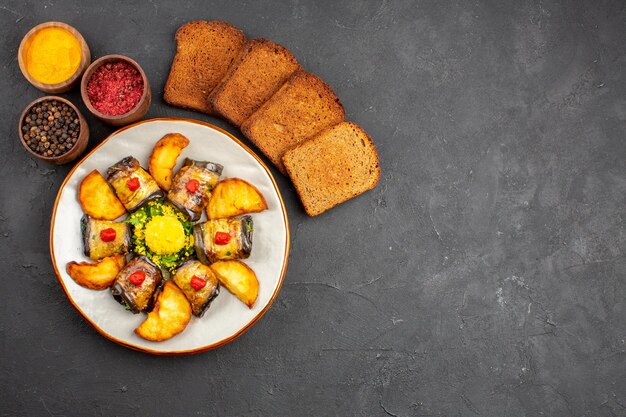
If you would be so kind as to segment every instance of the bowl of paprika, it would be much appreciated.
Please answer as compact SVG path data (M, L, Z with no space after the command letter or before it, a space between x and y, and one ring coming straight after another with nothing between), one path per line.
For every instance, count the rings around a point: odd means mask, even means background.
M139 120L147 113L151 103L151 91L149 83L144 71L137 62L130 58L122 55L114 54L101 57L92 63L86 70L81 82L81 95L84 102L89 111L105 123L115 126L120 126L129 124Z
M45 22L34 27L23 37L18 50L18 64L23 75L31 84L40 90L49 93L60 93L68 91L77 85L91 60L91 55L87 44L82 36L73 26L60 22Z

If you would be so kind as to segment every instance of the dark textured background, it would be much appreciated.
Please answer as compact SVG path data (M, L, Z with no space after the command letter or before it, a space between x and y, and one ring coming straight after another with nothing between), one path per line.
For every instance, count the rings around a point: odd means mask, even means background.
M230 2L178 2L4 1L0 3L1 114L0 289L0 416L195 416L626 416L626 220L626 7L624 1L464 1ZM288 46L302 63L334 87L346 107L348 118L362 125L376 139L383 172L378 188L317 218L306 217L288 180L276 174L291 219L292 247L288 272L278 299L262 320L235 342L217 350L186 357L154 357L115 345L98 334L69 304L52 271L48 249L48 227L54 197L70 166L54 167L30 158L20 145L16 134L19 111L31 100L42 95L23 79L15 58L20 39L34 24L61 19L81 30L95 57L118 52L135 58L147 72L155 97L148 117L179 116L209 121L243 137L221 120L166 106L160 97L173 54L175 28L190 19L223 19L243 29L249 37L267 37ZM113 130L91 118L91 148ZM77 90L66 95L84 111Z

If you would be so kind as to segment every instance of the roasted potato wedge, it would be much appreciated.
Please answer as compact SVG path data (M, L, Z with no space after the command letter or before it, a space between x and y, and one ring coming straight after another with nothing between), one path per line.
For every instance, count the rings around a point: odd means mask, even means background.
M244 263L236 260L231 260L227 261L219 261L209 265L222 285L223 285L241 301L251 309L258 295L259 285L255 272Z
M158 295L153 310L148 313L148 317L140 326L135 329L135 333L146 340L155 341L163 341L168 339L183 331L191 319L192 313L191 305L181 290L170 280L165 282L161 291Z
M235 216L241 214L259 212L267 209L267 204L263 196L255 186L239 178L231 178L220 181L216 186L213 191L206 210L209 219L217 219Z
M185 147L189 145L189 140L181 134L177 133L171 133L166 135L157 142L149 158L149 171L160 187L168 192L172 183L173 173L173 169L176 164L177 159L180 155Z
M79 187L78 197L81 206L84 212L93 218L103 220L114 220L123 215L126 211L124 206L117 197L111 187L102 175L96 170L94 170L84 178Z
M97 290L102 290L111 286L115 281L117 275L126 263L125 256L120 254L116 254L111 256L103 258L101 261L92 263L88 262L69 262L66 267L66 271L75 282L80 285L87 288Z

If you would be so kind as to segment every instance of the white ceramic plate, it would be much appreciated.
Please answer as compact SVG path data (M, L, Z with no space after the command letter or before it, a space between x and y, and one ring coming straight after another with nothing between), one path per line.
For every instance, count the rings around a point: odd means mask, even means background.
M139 350L157 354L172 354L193 353L217 347L229 342L241 334L263 315L277 295L286 271L289 249L289 232L287 216L279 190L267 167L251 150L221 129L198 121L178 119L153 119L135 124L119 130L110 136L74 167L61 186L56 199L51 222L50 243L51 257L58 278L72 304L102 335L118 343ZM127 156L133 155L146 169L149 155L155 143L166 134L174 132L182 133L190 142L178 160L177 170L185 157L216 162L224 166L222 177L240 177L255 185L265 197L269 210L252 214L254 223L253 247L250 257L244 261L256 272L260 285L258 297L251 310L222 287L220 293L202 318L193 317L187 328L177 336L162 342L146 341L135 334L134 329L146 318L145 314L133 315L113 299L109 290L99 291L90 290L77 285L65 271L66 264L71 261L88 261L83 252L80 222L83 213L77 198L78 187L83 178L95 168L105 175L107 168Z

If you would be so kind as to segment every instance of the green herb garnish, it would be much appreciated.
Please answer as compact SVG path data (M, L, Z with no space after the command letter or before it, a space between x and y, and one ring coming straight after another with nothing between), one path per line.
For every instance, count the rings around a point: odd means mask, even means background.
M187 222L182 222L183 227L185 232L185 234L190 235L192 232L194 225L194 223L190 221L185 221Z
M191 256L194 251L192 233L194 222L187 221L184 215L176 208L163 200L155 200L149 202L130 216L124 221L133 225L133 230L131 240L133 252L138 255L145 255L161 268L171 271L183 260ZM154 216L175 216L183 227L184 232L187 237L187 244L179 251L175 253L160 255L152 252L146 243L144 233L146 225Z

